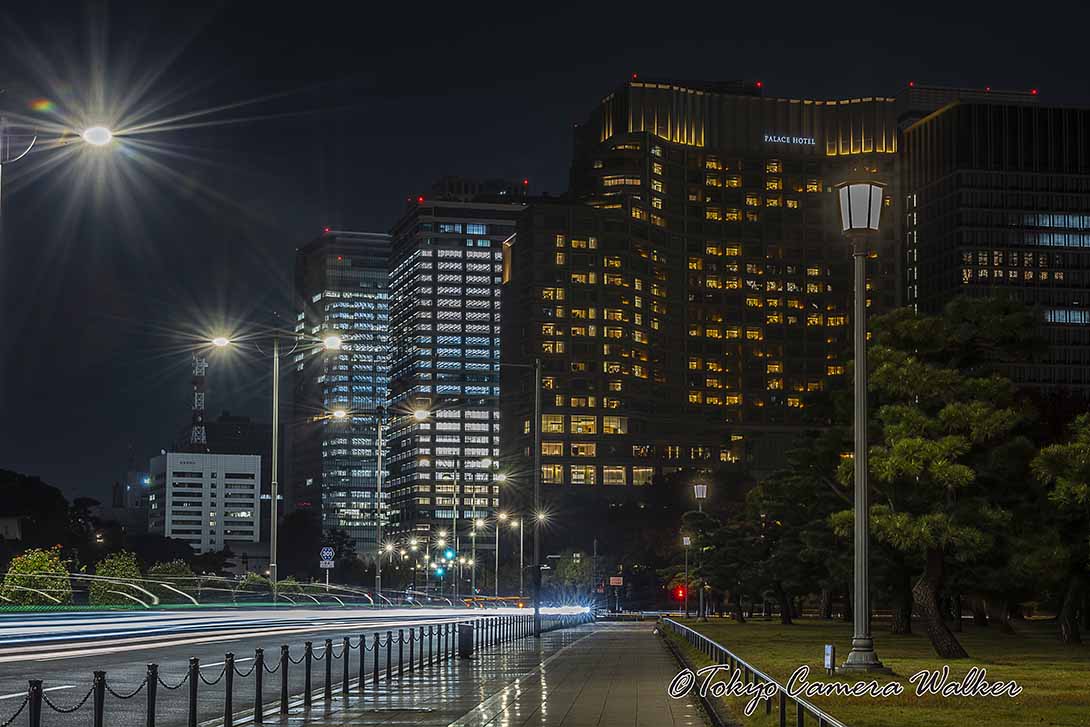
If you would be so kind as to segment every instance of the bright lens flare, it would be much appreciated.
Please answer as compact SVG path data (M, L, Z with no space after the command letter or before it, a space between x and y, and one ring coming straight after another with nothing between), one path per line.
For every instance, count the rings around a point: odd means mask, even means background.
M230 344L230 340L227 338L222 336L218 336L220 337L213 338L211 342L214 346L222 348L227 346Z
M328 350L337 350L341 349L343 342L341 337L335 334L328 334L323 340L324 347Z
M337 409L332 412L332 416L336 419L343 419L347 416L347 412L342 409Z
M87 143L96 146L103 146L109 144L113 138L112 132L107 128L100 126L95 126L87 129L83 132L82 137Z

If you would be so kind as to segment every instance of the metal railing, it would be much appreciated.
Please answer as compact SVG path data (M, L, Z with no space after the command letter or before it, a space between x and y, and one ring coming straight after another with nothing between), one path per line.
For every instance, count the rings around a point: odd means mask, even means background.
M337 692L346 706L354 692L361 700L369 689L378 690L382 682L389 683L450 660L459 653L458 626L471 622L473 649L495 646L533 635L533 615L503 615L389 629L369 636L342 637L338 650L333 639L326 639L317 654L312 641L305 641L301 654L295 659L288 645L281 645L278 658L271 667L262 648L255 649L250 668L244 671L237 666L235 653L226 653L219 674L213 678L204 676L199 658L190 657L186 674L163 678L156 663L148 663L143 681L134 686L111 685L106 671L94 671L89 689L82 697L66 707L53 702L42 679L29 679L26 696L11 715L0 721L0 727L9 727L25 713L28 727L42 727L44 713L72 714L90 704L93 727L106 725L106 694L118 700L134 699L143 692L146 702L144 713L146 727L155 727L160 687L170 692L187 687L187 726L196 727L207 719L198 715L198 702L204 687L222 689L222 727L232 727L240 717L260 726L266 717L277 718L301 706L304 723L316 699L322 701L328 711ZM553 630L592 621L591 614L542 616L542 631ZM253 681L253 703L235 712L236 678ZM288 674L293 666L302 666L303 682L301 693L293 695ZM279 675L279 690L265 689L264 676ZM333 661L341 660L339 680L334 680ZM321 668L320 686L315 685L315 667ZM352 678L352 661L357 662L356 675ZM277 699L265 701L277 691ZM393 661L395 646L398 659Z
M819 727L848 727L847 725L806 700L789 694L786 688L781 683L738 656L722 645L697 631L670 618L664 617L661 621L664 627L686 641L690 646L706 656L714 663L728 666L731 673L741 670L743 684L770 685L776 687L776 695L763 699L765 715L771 715L775 707L778 713L778 725L785 727L789 724L788 714L793 712L794 721L789 723L797 727L804 727L808 724L815 724Z

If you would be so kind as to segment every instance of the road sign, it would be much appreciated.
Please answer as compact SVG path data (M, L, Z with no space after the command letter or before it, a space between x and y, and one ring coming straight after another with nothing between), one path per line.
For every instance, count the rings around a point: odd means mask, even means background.
M623 586L623 577L619 576L611 576L609 580L609 585L612 587L616 587Z
M324 560L320 562L320 567L324 569L330 569L334 568L335 564L332 560Z
M324 546L320 552L320 556L322 561L333 561L335 553L333 548L328 546Z

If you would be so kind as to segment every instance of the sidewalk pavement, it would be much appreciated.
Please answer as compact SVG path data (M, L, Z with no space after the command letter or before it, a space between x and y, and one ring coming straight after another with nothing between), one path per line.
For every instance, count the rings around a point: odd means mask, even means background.
M337 700L328 714L317 703L309 716L294 710L285 723L333 727L362 727L368 725L399 725L417 727L522 727L530 724L539 727L700 727L706 723L700 705L692 695L680 700L670 700L665 689L680 667L658 636L653 634L654 623L600 623L544 633L538 645L531 637L478 651L471 661L450 660L440 668L429 669L369 693L362 703L353 698L345 709Z

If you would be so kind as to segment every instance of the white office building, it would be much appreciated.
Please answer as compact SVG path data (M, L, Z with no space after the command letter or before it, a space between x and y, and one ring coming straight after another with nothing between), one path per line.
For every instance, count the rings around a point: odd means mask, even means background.
M259 542L260 526L261 457L256 455L189 453L170 452L153 458L150 464L150 490L148 500L150 532L186 541L199 553L218 551L236 544Z

